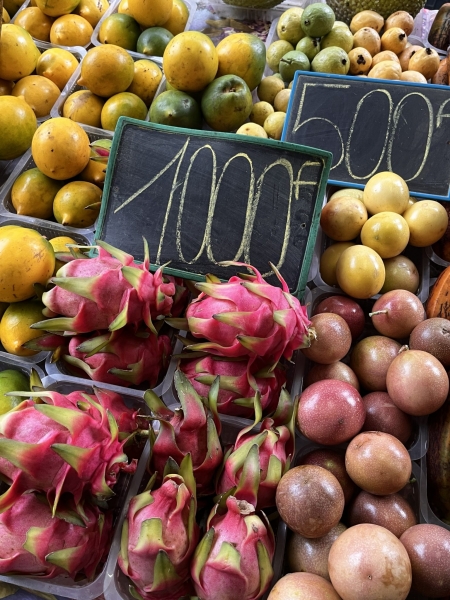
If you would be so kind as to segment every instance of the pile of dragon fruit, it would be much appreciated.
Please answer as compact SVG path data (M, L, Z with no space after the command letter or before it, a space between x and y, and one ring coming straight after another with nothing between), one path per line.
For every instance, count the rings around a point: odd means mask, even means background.
M50 578L62 575L92 579L108 550L113 524L113 511L109 508L108 500L114 496L114 490L121 471L134 473L137 460L129 460L124 447L138 429L138 414L125 405L121 396L115 392L97 389L94 395L76 391L66 395L42 389L38 391L19 394L30 396L17 406L0 417L0 477L9 485L0 497L0 573L23 574Z
M201 292L185 309L188 293L183 281L149 270L148 249L143 265L136 265L131 256L100 242L98 257L89 259L76 256L62 267L53 281L54 287L43 296L47 318L36 326L49 332L38 342L47 349L61 347L61 340L69 339L67 360L89 374L91 378L118 377L126 385L146 381L152 388L169 353L170 340L159 332L164 321L187 332L173 383L180 406L172 410L149 388L145 393L142 415L126 407L119 394L95 388L95 396L80 392L65 395L36 388L21 404L0 418L0 475L10 486L0 498L0 535L9 541L0 550L0 572L53 577L63 573L75 577L93 578L108 552L112 526L110 501L120 472L134 472L137 461L128 459L127 448L138 438L149 438L151 448L146 489L130 501L123 527L118 565L129 578L133 597L155 600L197 596L204 600L223 598L259 599L270 586L275 548L274 534L265 512L274 511L277 484L289 468L295 452L295 420L297 405L286 389L286 367L296 350L309 345L314 334L304 306L291 294L278 271L272 267L282 286L270 286L255 268L230 262L246 271L224 283L212 276L194 286ZM250 418L231 447L224 447L221 438L222 423L219 413Z

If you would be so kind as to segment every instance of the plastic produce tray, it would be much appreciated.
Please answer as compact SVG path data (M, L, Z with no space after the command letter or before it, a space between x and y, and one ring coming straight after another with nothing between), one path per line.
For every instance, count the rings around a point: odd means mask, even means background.
M424 456L427 450L428 440L427 417L412 417L414 425L413 430L413 437L407 445L408 451L412 460L419 460ZM311 314L321 301L330 296L335 295L340 295L347 296L340 290L330 290L317 287L312 290L311 309ZM367 322L367 326L358 340L366 337L369 335L379 335L377 331L370 325L370 320L367 316L372 300L359 301L366 315ZM305 360L304 373L307 373L311 365L310 361ZM299 434L305 443L313 443L303 436L303 435ZM350 353L341 360L347 364Z
M48 42L43 41L33 37L33 39L38 46L43 45L47 49L53 47L61 48L67 50L72 53L78 53L81 49L84 55L86 53L86 49L90 47L91 43L92 42L88 42L85 46L67 46L52 44ZM14 23L16 19L18 14L31 5L31 0L26 0L11 20L11 23Z
M67 363L62 359L52 362L50 353L48 352L45 363L45 370L48 375L56 379L69 379L73 382L79 381L83 383L90 381L83 372L83 377L74 376L73 371ZM153 391L161 397L165 395L172 384L173 376L176 368L177 360L172 358L166 371ZM91 382L92 384L103 386L119 393L129 393L138 397L142 398L145 391L149 387L144 384L137 387L126 387L96 382ZM174 344L173 349L174 354L181 352L182 348L181 342L175 340L175 335L172 339Z
M132 482L119 519L111 549L104 579L104 592L105 600L134 600L129 591L129 586L131 582L122 572L117 564L117 559L120 549L121 532L123 521L126 516L130 500L145 487L149 476L145 471L145 464L149 455L149 445L147 445L141 458ZM272 564L273 566L274 574L271 586L275 584L281 575L287 531L285 524L278 519L278 523L271 522L275 534L276 548ZM221 415L222 429L221 440L225 446L233 443L239 432L248 422L243 425L243 420L226 415ZM267 598L269 591L263 596L263 600Z
M53 579L41 579L34 577L1 575L0 580L33 591L61 596L65 598L92 600L103 594L104 582L107 572L107 560L102 569L93 581L89 582L85 579L76 582L68 576L59 576ZM115 487L113 535L116 540L125 506L125 499L132 490L132 483L136 481L133 475L122 473L120 479ZM78 382L74 383L66 378L56 379L46 376L42 382L47 390L67 394L73 391L84 391L93 395L92 382ZM126 405L135 409L140 409L142 414L149 414L149 410L140 398L123 391L122 395ZM146 456L144 451L140 459L138 469L144 470ZM107 556L110 557L114 551L112 545ZM98 388L107 387L98 384Z
M24 219L14 218L10 215L6 218L0 214L0 227L11 225L22 226L37 230L41 234L48 239L51 239L58 236L67 235L66 229L62 226L35 219L29 219L25 221ZM18 357L24 364L35 364L45 360L49 353L47 352L38 352L37 354L30 356ZM0 343L0 357L8 358L14 356L4 350ZM74 233L78 240L85 246L88 239L80 234Z
M22 372L26 377L30 377L31 369L34 369L42 382L45 376L44 371L37 365L23 360L22 357L14 356L7 353L2 353L0 356L0 372L9 369L14 369Z
M450 524L444 522L435 514L430 505L428 498L427 466L427 458L425 454L420 461L421 471L421 483L420 487L421 499L421 509L423 520L428 523L438 525L445 528L450 531Z
M94 227L80 229L62 225L56 222L21 215L17 215L11 201L11 189L18 176L23 172L29 169L36 167L36 165L29 150L19 160L3 186L0 190L0 217L9 219L13 218L22 222L25 226L54 227L56 233L50 237L58 235L69 235L78 241L77 235L84 244L87 239L92 244L94 237ZM82 125L83 129L87 132L91 142L103 138L112 138L113 134L112 132L100 130L88 126Z
M109 16L118 12L118 7L120 3L120 0L115 0L110 6L98 23L93 32L91 39L92 44L95 46L104 45L99 40L99 32L103 23ZM192 29L192 25L197 7L197 3L193 0L182 0L188 9L189 15L188 20L186 24L185 31ZM135 60L142 59L146 59L151 60L162 66L162 57L156 56L152 56L128 50L127 51Z
M71 94L78 91L88 89L77 84L81 74L81 63L74 72L61 93L61 94L51 109L50 116L54 118L63 116L63 109L65 101ZM100 128L94 127L79 123L86 130L97 136L97 139L107 137L112 137L114 132ZM147 110L145 121L149 120Z

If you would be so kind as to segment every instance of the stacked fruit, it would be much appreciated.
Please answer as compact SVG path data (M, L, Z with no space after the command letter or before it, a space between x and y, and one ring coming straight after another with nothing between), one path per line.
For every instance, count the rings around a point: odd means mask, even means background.
M0 415L0 471L2 479L8 486L2 488L0 499L0 528L2 543L0 551L0 572L51 578L61 575L69 576L73 579L93 579L101 562L105 559L108 551L114 514L108 500L114 496L121 473L134 473L136 460L130 462L123 448L136 434L138 427L138 412L127 407L120 395L113 392L97 389L93 395L77 390L66 395L53 391L45 391L35 378L33 389L39 391L16 393L20 398L13 409Z
M163 334L158 335L163 319L169 315L178 316L183 309L186 296L186 289L177 278L164 276L160 267L154 274L149 271L148 247L145 242L145 258L142 264L134 263L133 257L103 242L97 242L98 257L90 259L85 256L71 260L59 270L51 282L56 285L42 295L46 320L33 324L32 329L50 331L50 335L31 342L26 346L34 350L46 350L64 347L67 353L64 357L66 362L96 381L126 386L137 385L146 382L151 388L157 384L162 370L167 366L172 351L170 338Z
M116 11L103 19L98 31L98 40L103 44L114 44L128 50L137 52L145 55L162 57L166 46L173 36L184 31L189 17L189 11L183 0L161 0L154 2L149 6L144 6L143 0L121 1Z
M107 130L114 131L119 117L124 116L145 120L147 116L147 111L153 99L162 77L162 73L160 67L152 61L146 59L134 61L127 51L117 45L109 44L92 48L88 51L81 64L80 76L77 82L78 87L68 90L68 95L62 107L62 115L83 124Z
M399 284L415 294L418 288L417 270L408 258L402 254L408 246L423 248L437 242L446 232L448 224L447 210L438 202L430 200L415 201L410 198L407 183L395 173L381 172L369 179L363 191L355 189L343 189L332 195L322 210L320 222L322 231L333 243L326 248L320 259L320 276L327 285L340 287L344 292L353 297L363 299L395 288Z
M274 370L282 358L290 359L294 351L310 342L311 331L304 307L290 294L280 275L281 288L265 283L255 268L250 275L234 276L224 284L209 276L207 282L195 284L202 294L188 306L186 317L190 337L186 349L222 363L223 375L217 376L211 371L209 380L196 376L192 369L185 375L183 365L175 373L174 386L182 407L174 411L166 407L152 391L145 392L145 400L159 424L158 432L153 433L149 469L151 476L149 487L160 485L154 492L145 491L131 501L123 530L119 566L132 580L143 599L174 598L195 593L205 600L218 598L219 589L222 598L260 598L271 584L274 537L270 524L261 509L274 508L277 483L289 467L294 454L294 421L296 407L285 388L277 385L266 395L264 411L268 416L262 420L262 392L258 380L275 379ZM220 439L222 425L217 412L240 415L240 407L245 407L254 420L239 432L233 444L224 455ZM210 512L202 539L196 521L197 495ZM240 377L235 377L234 358L243 366ZM156 543L143 545L142 540L153 534ZM245 394L252 393L252 397L238 397L242 387ZM220 495L211 502L207 499L215 493ZM200 383L202 398L195 390ZM229 398L230 391L238 396ZM204 521L199 511L197 519ZM260 423L258 431L253 430Z
M410 81L425 84L429 79L433 83L439 83L434 79L440 66L440 58L435 50L412 45L408 42L408 36L413 31L414 21L411 15L404 11L398 11L390 15L386 20L374 10L366 10L356 13L349 26L341 21L335 21L333 10L325 4L316 3L308 6L304 11L300 8L291 8L284 12L279 19L276 30L278 39L272 42L267 51L267 64L274 73L278 73L286 84L292 82L296 70L311 71L344 75L366 75L373 78Z
M61 46L70 47L80 46L85 47L90 44L94 28L109 6L109 0L37 0L34 4L23 9L15 16L14 23L29 32L32 37L39 40Z

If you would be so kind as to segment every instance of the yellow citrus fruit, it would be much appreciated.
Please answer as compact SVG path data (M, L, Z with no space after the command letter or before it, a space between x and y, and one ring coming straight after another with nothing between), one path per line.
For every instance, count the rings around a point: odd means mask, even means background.
M104 104L101 115L102 128L113 132L120 116L125 116L143 120L145 120L147 113L147 108L144 102L135 94L128 92L123 92L110 97Z
M68 249L67 244L74 244L78 243L73 239L68 236L58 236L49 240L49 241L54 251L55 255L58 253L66 253L70 252L69 247ZM57 271L65 264L62 260L55 259L55 264L54 275L56 275Z
M394 212L401 214L406 210L409 202L409 189L407 183L397 174L390 172L380 172L369 179L364 189L363 196L363 201L369 213L374 214L387 211Z
M215 78L218 67L218 54L213 42L205 34L195 31L189 31L178 34L170 41L165 50L163 57L164 72L167 80L177 90L188 92L194 92L202 90Z
M53 207L54 216L57 222L71 227L82 228L91 227L95 222L99 213L102 194L102 190L97 186L91 183L83 181L73 181L62 187L56 195L54 200Z
M30 6L19 12L14 21L15 25L21 26L23 28L33 37L41 41L50 42L50 30L53 23L54 19L44 14L39 8Z
M255 89L261 82L266 63L266 48L264 42L255 35L247 33L236 33L228 36L220 41L216 48L219 62L217 73L217 77L224 75L231 74L237 75L243 79L251 90Z
M0 99L0 160L10 160L19 157L30 148L34 134L37 128L37 122L36 117L32 109L23 99L8 95L2 95Z
M0 302L19 302L32 298L35 294L34 284L45 284L53 272L55 261L53 249L47 240L36 230L26 227L13 226L13 227L0 227Z
M68 14L57 18L52 25L50 32L50 42L57 45L64 46L87 46L90 42L93 31L93 27L87 20L80 16L75 14Z
M94 29L95 27L109 7L109 3L108 0L80 0L78 5L73 14L78 14L89 22Z
M294 46L286 40L276 40L270 44L267 50L267 54L266 58L269 68L277 74L279 70L279 64L281 59L286 53L294 50Z
M10 16L5 8L3 8L2 11L2 17L1 19L3 24L9 23L10 21Z
M36 73L52 81L62 90L78 66L78 61L69 51L61 48L52 48L43 52L38 59L36 67Z
M266 119L263 126L264 129L268 135L269 138L277 140L281 140L282 132L286 116L286 113L280 111L276 111L269 115Z
M355 244L352 242L336 242L326 248L320 258L319 272L322 279L328 286L337 286L338 284L336 276L336 265L343 251Z
M408 224L402 216L393 212L385 211L372 216L365 222L361 230L361 240L362 244L371 248L377 252L383 259L391 258L400 254L406 247L408 243L410 235Z
M37 61L39 56L39 52L30 34L21 27L10 23L2 26L0 42L0 78L8 80L16 80L31 74L35 70Z
M350 241L357 237L368 218L367 211L363 202L355 197L349 196L341 196L329 201L322 209L320 219L320 224L324 233L330 238L336 241Z
M253 122L245 123L236 131L237 134L251 136L264 138L268 138L267 134L263 127Z
M164 28L171 32L174 36L184 31L189 17L189 12L187 7L183 0L173 0L172 10L169 18L164 24Z
M77 122L91 126L101 128L101 113L105 100L97 96L88 90L79 90L68 96L63 106L63 116Z
M120 47L113 45L103 45L92 48L88 51L81 64L81 76L77 84L87 88L96 95L107 98L124 91L131 85L134 75L134 61L127 51Z
M1 79L0 80L0 96L9 95L11 95L12 90L14 86L14 82Z
M16 369L6 369L0 372L0 414L4 414L25 400L22 396L17 396L5 395L8 393L19 391L30 391L30 380L24 373Z
M128 0L121 0L121 1L118 6L118 13L123 14L128 14L130 17L131 15L130 11L129 13Z
M94 160L90 160L88 164L82 172L78 176L80 180L89 182L94 184L98 186L103 186L105 180L107 164Z
M134 75L132 83L126 91L135 94L144 101L147 107L149 107L154 98L156 92L162 78L162 72L159 66L151 60L145 59L135 61L134 66Z
M11 201L13 206L18 214L43 219L51 219L53 215L53 201L56 194L64 183L52 179L43 174L38 168L32 168L21 173L14 182L11 191Z
M268 102L269 104L273 105L275 98L279 92L285 89L285 85L283 81L280 77L273 75L266 77L262 80L257 89L257 94L260 101Z
M170 18L172 10L173 0L128 0L128 10L132 17L135 18L138 23L145 28L162 25Z
M40 302L29 300L12 304L7 308L0 322L0 340L4 349L11 354L18 356L31 356L37 354L37 351L27 349L22 346L32 339L42 336L42 331L38 330L30 329L31 325L44 319L42 312L44 305Z
M379 292L384 284L385 276L385 269L384 264L380 256L372 249L363 245L354 245L343 251L336 265L336 276L339 287L348 295L359 299L367 299Z
M90 141L88 136L81 126L69 119L63 117L59 117L43 122L37 130L32 141L32 155L36 165L44 174L54 179L60 180L69 179L79 174L86 166L90 157Z
M38 75L30 75L19 80L14 87L12 91L12 95L18 97L22 97L25 101L32 109L38 118L49 115L50 111L60 94L60 91L57 85L45 77Z
M425 247L434 244L443 236L447 229L448 225L448 215L446 209L438 202L431 200L422 200L414 203L402 214L409 227L410 231L410 245L418 247Z
M255 103L250 114L249 119L253 122L263 127L265 121L268 116L274 112L273 106L267 102L263 101Z
M73 12L77 7L80 1L81 0L35 0L37 8L38 6L42 12L49 16L54 17L58 17Z

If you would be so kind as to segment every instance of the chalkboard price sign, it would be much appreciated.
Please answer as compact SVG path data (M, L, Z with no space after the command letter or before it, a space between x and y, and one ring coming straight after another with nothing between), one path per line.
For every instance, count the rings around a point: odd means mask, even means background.
M115 133L107 174L97 237L130 253L138 260L143 260L143 236L148 240L152 266L170 263L165 272L201 280L209 272L225 280L243 268L221 266L220 261L237 261L251 264L273 283L277 282L270 269L269 261L277 266L292 292L301 294L305 287L317 232L319 218L332 156L327 152L276 141L207 131L194 131L121 118Z
M286 141L318 147L332 152L333 160L329 182L340 185L351 185L362 188L370 177L381 171L393 171L407 181L412 195L450 201L450 87L434 85L314 73L298 71L295 77L282 139Z

